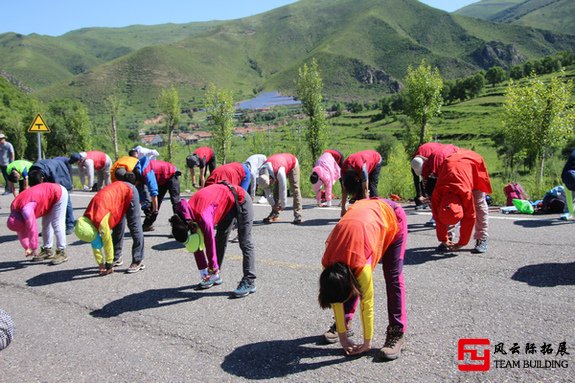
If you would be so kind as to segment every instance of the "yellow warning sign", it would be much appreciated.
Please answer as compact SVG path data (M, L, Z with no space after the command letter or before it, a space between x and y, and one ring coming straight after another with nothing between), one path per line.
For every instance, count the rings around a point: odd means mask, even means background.
M33 132L40 133L49 133L50 131L49 127L48 127L40 114L38 114L30 126L28 130L28 132L35 133Z

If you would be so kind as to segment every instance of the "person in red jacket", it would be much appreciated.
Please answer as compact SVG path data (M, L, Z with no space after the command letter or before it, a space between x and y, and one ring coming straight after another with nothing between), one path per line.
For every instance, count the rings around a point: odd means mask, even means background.
M326 242L326 247L322 260L323 271L320 277L320 289L318 299L320 306L325 309L331 306L334 312L335 324L324 336L328 342L335 342L338 338L347 355L367 352L371 349L374 332L374 288L373 281L375 269L380 262L382 266L386 285L388 318L387 337L383 347L380 351L380 356L384 359L390 360L398 358L405 341L404 336L407 326L403 264L408 233L406 215L402 208L394 202L378 198L356 201L334 228ZM354 345L348 338L349 324L353 317L359 300L363 327L363 344Z
M483 157L470 150L461 149L445 160L439 169L437 181L432 197L432 208L433 214L436 219L436 230L437 238L441 243L437 250L441 252L458 249L468 244L475 226L475 232L474 237L476 241L474 252L483 253L487 252L488 206L486 200L486 195L492 193L490 181ZM460 233L458 242L454 243L449 239L448 228L458 223L460 221Z
M130 182L116 181L97 192L88 205L83 216L76 221L75 232L80 240L91 243L95 259L99 266L100 275L107 275L114 271L113 267L122 265L122 251L126 221L133 240L132 251L132 262L126 273L135 273L146 268L143 262L144 254L144 238L140 215L141 211L138 192L135 186ZM130 179L134 182L135 176L131 173L126 173L123 179Z
M205 187L193 194L189 201L182 199L177 207L177 213L170 220L173 235L177 242L184 243L188 251L194 253L197 266L200 271L200 288L206 289L216 285L220 285L223 281L219 274L226 249L229 235L232 229L234 220L237 220L239 245L243 256L243 277L233 295L237 297L244 297L256 291L255 280L255 258L254 243L252 237L253 207L251 199L248 193L240 187L223 181L223 183L213 184ZM218 230L214 233L216 226Z
M438 170L445 159L459 149L458 147L450 144L443 144L436 142L429 142L420 146L415 153L411 162L411 167L416 193L416 209L427 206L431 204L430 198L433 192L437 177ZM435 227L435 221L433 217L424 225Z
M186 157L186 164L190 171L191 181L192 179L192 185L196 188L200 188L205 186L205 182L207 175L209 169L210 175L216 167L216 157L214 151L209 146L203 146L205 147L200 147L195 150L194 153ZM195 167L199 167L199 185L196 184Z
M382 164L382 157L376 150L366 150L351 154L345 159L342 165L341 172L341 176L343 181L342 188L342 192L341 215L343 216L347 209L348 196L355 200L373 197L378 197L378 188L379 174Z
M245 190L249 192L249 188L251 179L251 172L248 165L237 162L233 162L231 163L225 164L215 168L206 181L205 186L219 183L222 181L226 181L232 185L241 186Z
M50 259L52 264L59 264L67 261L69 257L65 254L66 242L65 226L66 220L66 210L69 194L65 187L54 183L42 183L22 191L14 200L11 205L11 210L7 225L9 229L16 232L27 257L31 256L33 261L39 261ZM39 254L37 253L38 245L38 233L37 220L42 216L42 231L43 245ZM56 238L56 255L53 251L54 234Z
M293 197L294 224L302 224L302 198L299 184L300 180L300 174L299 163L297 157L289 153L280 153L269 156L260 169L257 181L258 185L263 188L265 196L272 208L272 210L268 217L264 219L264 223L270 223L278 219L280 211L286 208L287 194L287 184L286 177L289 181L290 191ZM274 186L272 193L271 186Z

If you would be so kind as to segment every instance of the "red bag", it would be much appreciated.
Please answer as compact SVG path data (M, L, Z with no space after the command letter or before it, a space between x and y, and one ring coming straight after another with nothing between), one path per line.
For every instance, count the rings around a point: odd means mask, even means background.
M506 206L514 206L513 199L529 200L529 198L519 183L508 183L503 190L506 196Z

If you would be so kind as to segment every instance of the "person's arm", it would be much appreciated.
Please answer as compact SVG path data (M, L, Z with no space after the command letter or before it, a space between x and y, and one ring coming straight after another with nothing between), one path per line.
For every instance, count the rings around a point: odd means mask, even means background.
M16 161L15 160L15 152L12 144L10 144L10 162Z
M354 349L355 345L352 341L348 339L347 334L347 328L345 322L345 316L344 307L343 303L333 303L332 306L333 311L336 325L336 331L337 331L340 343L346 354L350 354Z
M343 183L341 185L342 189L341 206L341 211L340 215L342 218L345 214L347 210L347 204L348 194L346 189Z
M364 163L362 167L361 174L361 182L363 193L363 198L370 198L369 191L369 174L367 169L367 165Z
M360 305L363 334L363 344L353 348L352 354L358 354L369 351L371 348L374 331L374 302L373 273L370 263L364 266L361 272L357 277L358 282L360 286L361 296Z
M111 211L110 213L106 214L100 223L99 229L99 233L102 239L103 244L103 248L105 256L105 263L110 266L114 260L114 249L112 235L112 229L109 224L109 220L111 215Z
M194 188L198 188L197 184L196 184L195 167L191 167L190 170L190 175L192 183L192 185Z
M24 229L21 238L19 234L20 241L27 253L31 250L30 254L35 253L38 248L38 229L37 222L35 214L35 210L36 202L28 202L24 207L21 212L21 214L24 220Z
M152 204L152 212L155 214L159 213L158 212L158 186L154 171L150 170L146 175L146 184L148 187L150 193Z
M325 196L326 202L330 203L329 202L331 201L333 197L332 192L333 185L336 181L337 180L326 179L322 179L322 183L324 184Z
M281 210L285 209L286 205L287 197L287 187L286 172L284 167L280 167L277 173L276 180L278 183L279 206L278 206Z
M12 192L14 199L17 196L15 188L15 183L11 182L13 181L7 181L9 182L9 186Z
M315 193L317 205L319 206L321 203L321 191L323 180L322 182L318 182L312 185L313 189Z
M205 251L208 262L208 266L212 269L217 272L219 269L219 265L217 260L217 256L215 236L214 228L216 224L214 221L214 218L216 206L212 203L208 208L201 213L201 219L197 223L204 236L205 247Z
M200 187L204 187L205 185L205 181L208 168L205 164L204 166L199 168L200 172Z

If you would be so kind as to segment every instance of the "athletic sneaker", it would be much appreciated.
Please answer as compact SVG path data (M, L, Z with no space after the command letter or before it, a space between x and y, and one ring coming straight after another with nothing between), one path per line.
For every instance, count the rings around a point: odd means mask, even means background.
M233 291L233 295L237 298L248 296L251 293L255 293L256 291L256 287L254 282L246 278L243 278L240 282L237 288Z
M292 223L295 225L303 224L301 223L303 222L301 218L295 218Z
M42 247L40 253L32 258L32 261L35 262L42 261L48 259L52 259L54 258L54 254L52 248L48 248Z
M114 269L112 268L107 268L105 264L100 264L99 267L99 275L102 276L108 275L114 272Z
M52 265L57 265L65 262L68 261L68 258L66 254L64 249L59 249L61 250L57 250L55 255L51 262Z
M330 328L323 334L324 338L327 343L335 343L339 340L339 336L337 332L336 325L335 321ZM351 338L354 334L353 330L349 329L347 329L347 336ZM346 325L349 326L349 323Z
M210 288L215 285L220 285L223 283L223 279L220 277L218 273L214 274L211 274L202 279L203 280L199 283L199 287L202 289L206 289Z
M140 262L136 262L132 263L126 271L128 273L136 273L140 271L145 269L145 265L144 265L141 260Z
M473 251L475 253L486 253L487 251L487 240L476 240L476 245Z
M380 351L380 355L382 359L387 360L394 360L398 358L405 343L405 338L401 326L397 325L395 326L388 326L386 339L383 347Z
M263 219L263 222L269 224L269 223L277 221L279 218L279 214L277 213L272 212L269 216Z
M449 247L444 243L440 243L440 245L436 248L436 252L440 253L444 253L449 251Z
M113 262L112 266L114 267L118 267L123 265L123 260L121 256L120 258L119 258Z
M432 217L429 221L424 224L424 226L429 227L436 227L436 224L434 218Z

